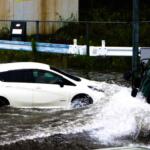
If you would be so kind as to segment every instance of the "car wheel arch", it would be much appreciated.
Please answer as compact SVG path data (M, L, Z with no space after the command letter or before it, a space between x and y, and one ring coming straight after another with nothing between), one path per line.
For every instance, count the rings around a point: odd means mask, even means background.
M0 107L8 105L10 105L10 103L8 99L2 96L0 96Z
M72 102L76 99L79 98L83 98L85 96L90 98L89 104L93 104L93 98L92 100L91 96L88 96L90 95L83 93L81 93L76 95L72 98L71 102Z

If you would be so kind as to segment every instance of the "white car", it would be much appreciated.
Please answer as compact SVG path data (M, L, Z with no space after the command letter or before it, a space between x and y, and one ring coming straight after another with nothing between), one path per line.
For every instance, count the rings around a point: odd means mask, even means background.
M12 63L0 64L0 106L9 105L13 107L20 107L27 108L25 107L34 108L47 108L54 107L52 108L65 107L69 107L71 106L75 108L85 106L94 103L94 101L98 101L103 93L102 91L96 88L96 83L89 80L77 77L71 75L61 71L46 64L31 62L19 62L17 63Z

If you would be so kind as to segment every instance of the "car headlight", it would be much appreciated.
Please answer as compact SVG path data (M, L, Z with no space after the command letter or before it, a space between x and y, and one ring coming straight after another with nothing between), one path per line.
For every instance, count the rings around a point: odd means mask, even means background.
M87 87L94 91L101 92L105 92L103 90L98 88L99 87L93 86L89 86Z

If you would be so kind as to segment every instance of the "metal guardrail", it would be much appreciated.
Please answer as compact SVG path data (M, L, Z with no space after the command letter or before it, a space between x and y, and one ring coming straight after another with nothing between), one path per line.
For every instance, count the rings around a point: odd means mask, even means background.
M40 43L38 42L36 43L37 49L40 53L41 52L60 53L65 54L75 54L86 55L86 46L69 45L65 44L60 44L44 43ZM11 50L28 51L32 51L32 43L30 42L13 41L12 41L0 40L0 49L7 50Z
M57 53L70 54L74 54L85 55L87 54L87 50L86 45L77 45L75 42L73 45L61 44L42 43L41 43L37 42L36 44L37 48L38 51L43 52ZM90 46L89 48L90 52L90 56L132 56L132 47L105 47L105 45L103 45L98 47L94 46ZM0 49L9 50L19 50L28 51L32 51L32 43L30 42L12 41L0 40Z
M90 46L90 56L132 56L132 47L100 47Z

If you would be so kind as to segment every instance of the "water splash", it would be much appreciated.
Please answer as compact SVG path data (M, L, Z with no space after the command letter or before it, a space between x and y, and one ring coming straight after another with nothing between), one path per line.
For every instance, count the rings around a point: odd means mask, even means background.
M139 135L145 136L149 135L150 131L150 105L147 104L141 94L139 93L136 98L131 97L131 88L121 86L114 84L110 84L103 82L97 82L99 88L103 89L104 93L100 101L94 104L82 109L58 110L53 110L23 109L8 109L4 111L1 110L0 118L1 120L0 126L2 130L0 132L0 144L3 144L15 142L21 140L31 139L50 136L56 134L67 134L86 133L90 135L90 137L105 145L111 145L130 144L138 139Z

